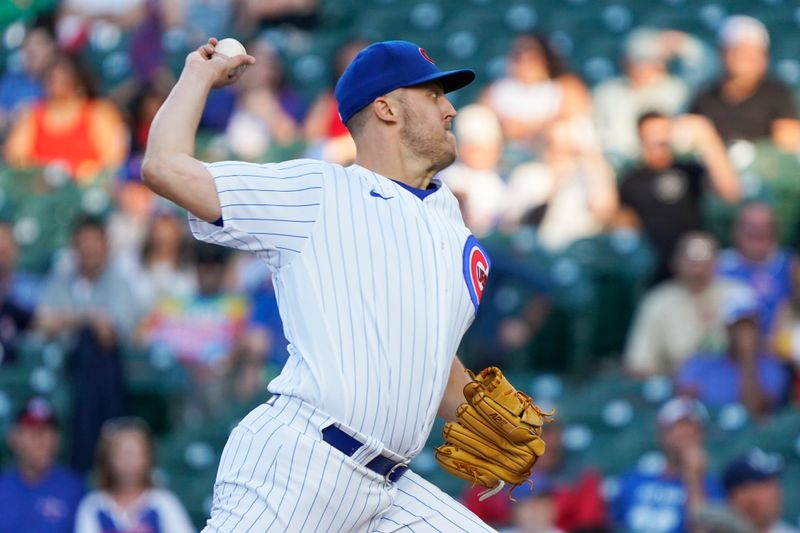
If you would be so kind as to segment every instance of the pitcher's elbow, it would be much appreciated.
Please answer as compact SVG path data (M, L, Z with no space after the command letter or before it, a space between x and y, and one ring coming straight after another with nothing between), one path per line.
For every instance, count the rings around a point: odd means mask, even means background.
M158 193L159 186L162 181L164 172L164 167L163 162L160 162L157 157L150 156L146 155L142 163L141 170L141 180L144 185L154 192Z

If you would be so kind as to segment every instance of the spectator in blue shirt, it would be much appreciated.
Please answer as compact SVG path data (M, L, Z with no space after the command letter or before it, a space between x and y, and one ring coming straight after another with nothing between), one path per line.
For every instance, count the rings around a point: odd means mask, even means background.
M791 282L791 266L796 260L790 251L780 247L778 240L778 223L773 209L764 202L752 202L743 207L737 215L733 230L733 247L720 253L718 264L718 272L723 276L739 280L750 286L757 296L760 304L760 324L765 332L770 332L779 304L790 294Z
M687 359L679 369L675 378L677 387L683 392L696 397L710 407L718 407L737 402L742 403L754 417L766 414L783 402L787 395L791 381L788 368L780 361L763 351L763 335L759 320L759 304L755 295L748 288L738 293L733 293L723 305L722 316L728 332L729 344L726 352L699 353Z
M0 476L0 533L68 533L73 531L77 506L84 493L84 484L77 475L54 464L59 442L58 422L48 402L42 398L32 398L25 406L8 434L8 443L16 462Z
M657 414L660 445L665 459L664 467L657 472L636 470L623 475L620 481L620 490L613 503L613 514L618 530L634 533L683 533L688 531L687 517L708 500L722 500L723 491L717 478L707 473L703 426L707 418L707 413L703 405L697 401L686 397L677 397L666 403Z

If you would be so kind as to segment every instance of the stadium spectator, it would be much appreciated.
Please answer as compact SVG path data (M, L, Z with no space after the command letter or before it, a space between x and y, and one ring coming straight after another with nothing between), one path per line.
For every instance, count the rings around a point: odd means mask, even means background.
M125 408L122 362L120 348L129 338L138 318L139 313L130 282L119 274L109 263L107 236L103 222L97 218L83 217L74 224L72 232L72 248L73 260L55 266L46 284L35 319L39 330L48 337L62 338L70 351L69 361L70 379L73 386L73 439L71 449L71 466L83 473L91 467L96 442L102 423L107 419L124 414Z
M523 219L534 222L541 244L549 250L561 250L577 239L598 235L617 212L618 199L613 172L597 146L584 144L576 140L569 124L565 122L558 122L547 131L547 144L541 161L522 164L513 170L509 180L509 200L504 225L507 229L517 227Z
M197 289L197 281L191 246L186 233L184 220L173 211L164 210L153 215L141 250L139 266L134 277L137 286L136 293L142 302L142 308L149 311L162 299L172 297L180 299L193 296Z
M722 251L718 263L718 272L723 276L738 280L750 286L757 295L761 306L760 317L760 325L765 332L771 332L778 305L791 294L791 268L796 259L791 251L780 247L778 240L778 223L774 212L770 206L762 202L752 202L742 207L737 214L733 227L732 234L733 247Z
M310 108L304 122L304 135L308 150L307 156L343 165L349 165L355 161L355 144L349 132L342 122L339 116L337 103L333 93L333 88L337 80L359 52L370 43L360 40L351 40L343 43L336 52L334 64L334 76L329 87L318 96Z
M629 160L639 154L639 146L637 135L637 119L645 113L654 112L667 116L677 115L685 109L689 96L689 85L683 77L671 74L667 65L677 58L683 64L695 69L706 64L704 47L699 39L680 31L649 28L637 28L629 34L623 44L623 76L601 82L593 91L593 115L605 151Z
M0 132L5 132L7 127L24 105L34 103L44 98L43 76L50 63L54 59L56 52L55 41L50 29L43 25L33 26L27 33L22 48L22 55L23 61L18 71L8 68L0 78Z
M95 470L97 490L87 495L78 506L75 533L110 533L153 532L186 533L196 531L182 505L172 493L154 486L153 471L155 464L155 448L150 430L144 421L136 418L121 418L108 421L103 427L98 448Z
M688 531L688 517L707 502L721 500L723 496L723 491L718 479L707 472L707 456L704 446L704 425L708 417L705 407L695 400L683 397L676 397L664 404L658 412L656 419L660 447L665 459L664 469L654 473L637 469L624 474L620 480L620 489L613 503L614 518L618 529L633 533L679 533Z
M565 533L563 529L556 526L556 501L554 497L554 487L551 480L545 475L535 474L532 479L533 485L524 484L514 489L512 494L515 501L511 503L512 527L500 529L500 533Z
M711 124L706 118L695 115L686 115L671 119L653 111L640 116L638 124L638 131L641 148L641 162L620 177L619 194L622 206L621 219L633 219L633 223L640 226L657 252L658 260L654 281L659 283L670 276L669 262L678 241L685 232L702 229L701 203L707 179L717 194L726 201L731 203L739 201L741 194L738 174L729 160L724 146ZM700 155L701 162L677 160L674 154L675 146L683 146Z
M543 459L536 467L537 475L542 473L542 478L552 486L548 489L552 495L554 507L554 524L561 530L571 533L587 532L600 533L608 530L608 513L601 489L601 474L594 468L575 465L567 457L563 442L563 424L555 423L547 426L542 435L548 439L547 459ZM539 488L536 477L533 484L535 493Z
M248 364L243 368L238 364L251 356L249 352L240 350L239 340L244 333L250 312L249 302L244 296L226 291L223 286L230 255L226 249L216 246L199 243L196 249L198 293L181 297L168 297L161 300L143 322L139 332L140 343L152 350L165 350L173 354L189 372L192 383L184 410L184 418L188 421L206 420L216 414L220 408L230 401L231 385L236 392L236 380L246 379L246 375L232 374L234 368L248 373L255 370ZM263 369L263 353L254 355ZM252 389L246 387L246 392L251 393Z
M770 38L767 31L761 22L751 17L736 15L727 18L721 25L718 42L725 72L722 78L696 96L690 107L690 112L707 116L711 119L724 141L728 143L741 139L752 141L771 139L780 147L792 151L800 147L800 123L797 119L796 109L791 89L783 83L768 76Z
M126 165L126 172L124 177L129 181L138 181L141 171L141 159L145 149L151 123L157 111L168 95L168 90L173 82L164 75L140 88L132 100L130 107L128 127L131 135L131 142L129 159Z
M537 463L533 480L533 494L545 496L548 502L540 502L539 511L547 510L547 520L533 522L529 527L544 525L569 533L600 533L608 531L608 513L601 489L601 476L597 470L576 465L567 459L562 440L563 425L557 422L546 425L543 429L543 438L547 439L547 452ZM488 523L502 525L512 522L518 527L529 520L523 520L527 515L525 507L518 509L504 497L492 497L480 503L479 494L484 490L480 487L472 487L465 492L463 500L467 507ZM513 491L512 496L518 499L531 497L530 491L520 487Z
M485 238L484 243L492 262L492 276L486 286L484 295L492 307L492 311L479 313L464 338L461 355L470 366L477 368L494 365L517 365L527 359L531 346L552 311L552 286L548 270L524 249L508 249L508 236L501 233L493 233ZM530 227L523 226L509 238L515 240L526 234L531 235Z
M139 182L123 182L115 190L116 209L109 214L107 221L107 230L111 256L116 266L122 266L125 275L129 274L137 262L137 258L143 245L150 223L150 219L154 217L157 200L151 192Z
M84 329L91 333L99 347L110 348L119 340L129 339L138 318L129 282L120 276L109 262L108 243L104 223L100 218L84 216L73 223L71 257L55 265L46 283L36 317L39 329L49 336L76 333Z
M723 482L729 507L755 533L798 533L800 530L781 521L782 513L782 489L779 478L782 462L779 456L769 455L759 449L753 449L729 463L723 474Z
M300 125L305 114L305 107L296 92L286 83L280 58L274 46L265 40L258 40L249 44L248 53L256 57L256 63L248 67L236 87L238 92L236 106L226 130L228 145L235 155L246 160L263 160L271 147L281 148L294 143L301 137Z
M570 134L581 144L588 144L594 137L590 117L590 96L583 82L576 76L567 72L562 65L560 59L544 39L536 35L522 34L514 39L507 57L507 76L492 83L481 98L482 102L494 110L500 120L504 138L526 151L537 151L538 145L546 139L549 128L555 123L563 121L570 125Z
M658 374L671 375L685 359L701 350L722 351L728 342L721 305L735 292L746 290L746 286L739 282L722 278L715 274L717 251L716 243L710 235L698 232L689 232L683 236L677 245L673 257L674 278L658 285L645 294L635 315L625 351L624 359L627 370L634 375L645 376Z
M458 146L458 157L455 163L441 172L440 176L459 200L464 221L468 228L478 237L484 236L494 229L504 213L507 201L507 186L499 170L503 141L499 121L490 108L477 104L467 106L460 110L456 119L454 128Z
M723 319L728 331L729 345L724 353L717 351L699 353L687 359L678 370L675 379L677 388L684 393L698 398L709 407L719 407L738 402L744 404L753 417L758 417L772 411L782 403L788 390L790 377L785 366L772 356L764 353L763 338L758 321L758 304L752 291L748 289L733 294L722 305Z
M723 474L723 482L727 496L725 504L709 504L702 507L694 517L695 533L798 533L800 530L781 520L782 508L782 488L779 478L784 460L779 454L768 454L758 448L753 448L728 463Z
M23 335L32 325L32 307L25 300L23 284L19 282L20 278L16 268L19 250L10 224L0 220L0 365L16 361L18 343L21 341ZM24 294L22 299L18 298L20 293Z
M792 280L790 297L782 303L777 312L771 337L772 352L788 363L794 368L795 384L793 396L795 400L800 399L800 263L796 262L792 264L791 272Z
M0 475L0 503L2 507L0 514L0 533L69 533L73 531L76 510L84 491L83 483L79 477L70 471L57 465L56 460L60 437L59 424L50 404L44 398L35 397L28 400L8 432L7 442L15 460L14 464Z
M45 99L24 112L15 122L6 142L4 155L7 162L13 166L24 167L55 163L61 165L79 182L88 182L104 169L116 169L122 164L126 151L127 134L119 113L114 106L105 100L96 98L85 70L74 58L66 55L59 55L45 73Z
M20 256L19 246L14 234L14 230L11 221L0 218L0 291L5 291L6 298L25 310L30 312L34 310L38 304L42 287L42 282L40 277L21 270L18 263Z

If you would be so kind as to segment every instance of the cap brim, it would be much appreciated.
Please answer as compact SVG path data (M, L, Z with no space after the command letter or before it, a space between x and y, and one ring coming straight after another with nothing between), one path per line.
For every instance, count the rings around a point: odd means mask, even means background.
M420 78L408 83L408 87L439 80L442 84L444 93L448 93L462 88L468 85L474 80L476 76L475 72L469 69L462 69L450 71L440 72Z

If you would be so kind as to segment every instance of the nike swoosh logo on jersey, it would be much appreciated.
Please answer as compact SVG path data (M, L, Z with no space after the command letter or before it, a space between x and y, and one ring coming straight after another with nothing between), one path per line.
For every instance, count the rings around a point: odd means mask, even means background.
M370 192L370 195L374 197L380 198L386 200L393 198L393 196L391 196L387 197L383 196L374 189L373 188Z

